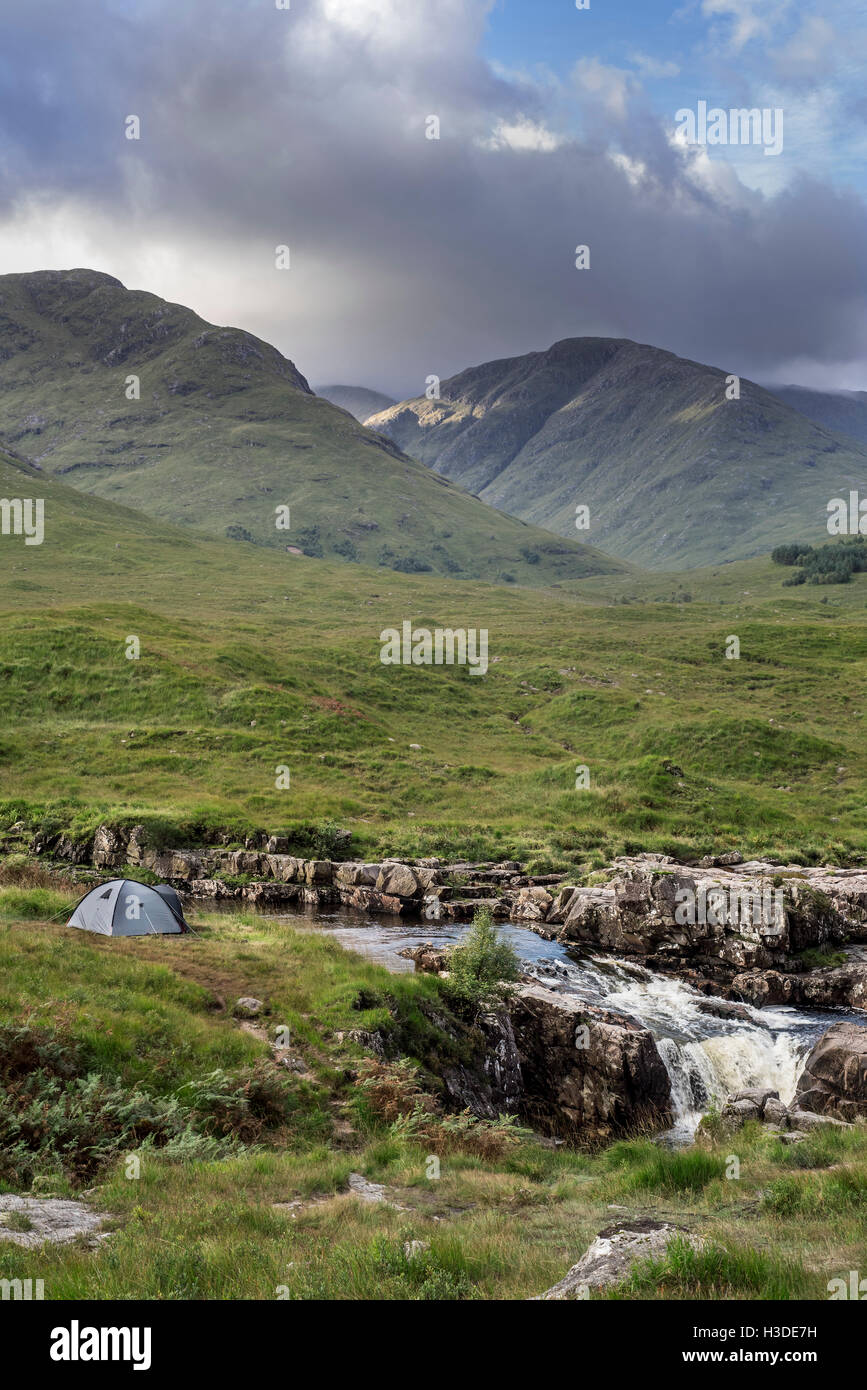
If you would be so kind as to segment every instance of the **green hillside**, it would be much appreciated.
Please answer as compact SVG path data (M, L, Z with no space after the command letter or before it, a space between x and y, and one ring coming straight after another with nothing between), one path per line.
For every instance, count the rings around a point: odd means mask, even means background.
M609 552L648 569L682 569L766 553L782 541L822 537L829 499L867 484L867 448L816 425L760 387L744 379L739 400L726 400L726 373L648 346L610 338L565 339L548 350L473 367L442 383L440 400L408 400L372 418L369 425L388 434L401 448L500 509L566 536L576 536L576 506L590 507L590 529L579 534Z
M167 840L197 839L206 827L290 829L307 845L334 820L352 831L355 852L419 852L526 857L542 864L593 864L623 849L708 851L735 846L762 854L838 860L865 852L864 682L867 675L867 574L842 587L782 589L780 568L763 559L695 575L597 578L542 592L352 567L313 558L300 565L277 551L202 538L91 499L10 460L0 463L0 487L6 496L45 496L45 544L26 548L21 537L0 536L0 664L5 711L0 743L0 825L90 826L113 815L161 824ZM380 664L380 632L407 619L416 625L488 629L490 667L480 679L461 667L393 667ZM577 765L590 767L590 789L575 790ZM275 770L290 767L291 787L276 790ZM740 638L740 660L724 658L730 635ZM138 660L125 656L130 635L141 642Z
M845 436L850 436L863 446L867 446L867 391L822 391L792 385L788 386L768 386L768 390L779 399L822 427Z
M188 309L124 287L108 274L80 270L0 276L0 435L19 452L78 489L136 508L164 522L270 546L299 557L324 555L390 569L425 571L533 585L618 569L617 563L573 540L566 543L495 511L404 455L390 441L361 427L348 413L315 396L293 364L272 347L242 330L211 326ZM127 380L138 377L140 399L127 399ZM289 507L288 528L277 529L277 507Z

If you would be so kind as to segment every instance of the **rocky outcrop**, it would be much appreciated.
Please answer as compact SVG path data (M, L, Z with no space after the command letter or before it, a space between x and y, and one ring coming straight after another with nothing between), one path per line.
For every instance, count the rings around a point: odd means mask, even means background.
M845 1122L835 1117L808 1112L801 1108L797 1096L792 1106L788 1107L781 1101L778 1091L768 1088L756 1087L742 1090L728 1098L720 1114L720 1123L727 1132L733 1133L749 1121L755 1121L779 1131L783 1142L796 1142L805 1137L807 1131L828 1124L849 1127ZM706 1129L712 1129L716 1122L703 1120L698 1131L700 1136Z
M644 1218L611 1226L600 1232L582 1257L559 1282L540 1296L541 1300L579 1300L588 1298L591 1291L599 1291L616 1285L628 1277L636 1262L650 1259L659 1260L664 1257L672 1240L684 1243L697 1252L707 1247L708 1242L703 1238L670 1223Z
M783 1004L816 1008L847 1006L867 1009L867 961L854 960L843 966L813 970L804 974L785 973L770 970L746 972L734 976L731 982L732 990L741 998L759 1007Z
M867 1028L850 1022L842 1022L834 1025L825 1033L810 1053L797 1086L796 1104L802 1111L850 1122L867 1120Z
M670 1122L670 1079L651 1033L631 1020L581 1002L574 995L560 994L535 983L521 985L509 1007L516 1042L523 1087L520 1109L525 1119L541 1132L566 1139L600 1142L642 1126L658 1128Z

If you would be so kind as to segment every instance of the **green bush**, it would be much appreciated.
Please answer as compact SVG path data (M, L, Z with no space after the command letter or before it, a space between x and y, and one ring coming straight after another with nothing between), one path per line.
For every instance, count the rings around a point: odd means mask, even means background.
M494 1007L505 1002L511 993L510 986L518 977L520 970L519 957L511 944L502 939L493 921L490 909L481 908L476 911L471 928L461 943L453 949L449 961L449 978L444 983L447 993L459 1004L480 1010Z

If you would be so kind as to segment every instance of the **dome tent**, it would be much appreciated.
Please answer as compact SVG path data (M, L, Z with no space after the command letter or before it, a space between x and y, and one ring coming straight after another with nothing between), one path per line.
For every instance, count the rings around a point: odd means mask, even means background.
M155 934L177 934L189 932L190 928L184 920L182 907L177 893L168 884L155 887L128 880L113 880L93 888L77 905L66 925L103 935L116 936L135 936Z

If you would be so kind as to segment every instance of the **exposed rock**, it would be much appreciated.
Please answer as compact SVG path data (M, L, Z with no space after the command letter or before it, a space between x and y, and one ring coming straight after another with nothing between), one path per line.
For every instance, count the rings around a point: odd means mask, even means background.
M300 885L291 883L259 882L243 886L240 894L244 900L253 904L265 904L275 906L286 905L297 900L301 892Z
M192 896L197 897L212 898L220 900L231 899L240 897L240 892L238 888L228 886L220 879L203 879L190 881L189 890Z
M828 1029L810 1053L797 1087L795 1102L800 1111L852 1122L859 1118L867 1118L867 1028L848 1022L840 1022Z
M535 983L520 987L510 1007L523 1083L521 1111L536 1130L561 1137L600 1141L643 1125L660 1127L670 1120L670 1080L652 1034L632 1021L581 1002L574 995L560 994Z
M416 1239L404 1242L404 1255L407 1260L415 1259L426 1253L430 1250L430 1242Z
M534 886L520 889L511 910L511 919L518 921L545 921L548 910L554 901L550 893L543 887Z
M116 869L122 867L126 861L127 840L121 831L115 827L107 825L100 825L97 830L94 837L92 855L92 861L95 867L103 869Z
M285 883L294 883L299 879L304 861L287 854L269 852L264 858L264 862L270 875L275 879Z
M705 1239L675 1225L646 1218L620 1224L601 1231L581 1259L568 1272L563 1279L540 1296L541 1300L574 1300L587 1298L590 1291L610 1288L627 1278L636 1262L663 1258L671 1241L678 1240L686 1243L698 1252L709 1244Z
M474 1051L476 1061L442 1066L441 1075L447 1096L453 1108L460 1110L468 1109L479 1118L495 1119L501 1114L515 1113L526 1099L519 1056L512 1022L506 1012L486 1014L477 1020L475 1032L479 1041Z
M307 884L322 883L330 884L332 880L332 865L330 861L316 860L306 860L304 864L304 877Z
M724 1019L734 1018L754 1022L748 1010L743 1006L727 1000L717 999L707 999L698 1003L697 1007L699 1011L708 1015Z
M422 888L413 870L403 863L383 864L376 883L376 889L381 893L399 897L414 898L422 895Z
M44 1242L65 1243L82 1235L89 1236L94 1240L106 1238L97 1234L104 1222L111 1219L110 1214L95 1211L81 1202L63 1199L33 1197L4 1194L0 1196L0 1242L8 1241L26 1248L36 1248ZM14 1213L22 1224L30 1222L30 1229L19 1231L3 1223Z
M253 1018L258 1017L265 1009L265 1004L260 1000L251 996L245 996L238 999L235 1004L233 1011L238 1017Z
M417 946L405 948L397 953L402 957L414 961L416 972L437 973L448 970L450 948L442 948L434 946L432 942L426 942Z
M350 1173L348 1179L349 1190L363 1202L370 1204L378 1204L386 1201L386 1189L384 1185L371 1182L360 1173Z

